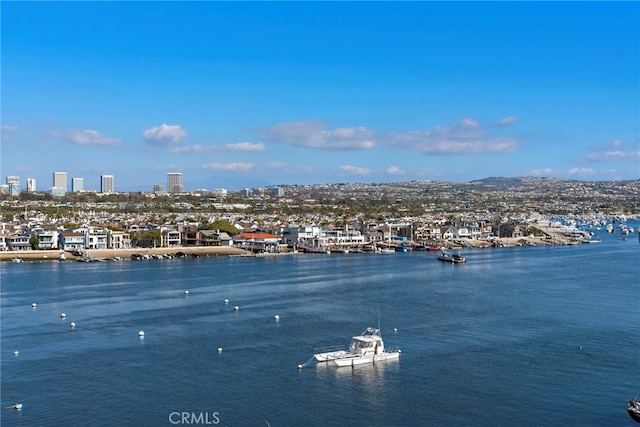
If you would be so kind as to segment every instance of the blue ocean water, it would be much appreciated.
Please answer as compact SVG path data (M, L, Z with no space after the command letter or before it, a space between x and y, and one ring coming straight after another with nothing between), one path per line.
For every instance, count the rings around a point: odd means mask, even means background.
M85 263L72 262L4 263L1 267L1 421L3 426L169 426L174 425L287 426L367 425L372 426L634 426L626 411L626 401L640 394L640 245L635 235L626 241L603 233L601 243L573 246L466 249L467 264L453 265L438 262L434 253L297 255L266 258L211 258ZM351 336L379 323L387 346L402 348L401 360L353 368L321 366L296 369L311 357L315 348L347 344ZM22 412L5 408L21 401Z

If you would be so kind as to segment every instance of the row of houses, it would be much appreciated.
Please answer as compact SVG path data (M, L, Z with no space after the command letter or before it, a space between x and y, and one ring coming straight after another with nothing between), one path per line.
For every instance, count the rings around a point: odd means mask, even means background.
M68 231L54 230L36 230L30 233L22 233L0 234L0 250L24 251L33 249L33 238L37 238L37 248L44 250L61 250L73 252L81 252L85 250L126 249L137 247L162 247L203 246L218 246L225 245L229 246L233 244L231 237L225 232L214 230L197 230L194 240L182 239L184 232L174 229L165 229L161 231L161 240L147 239L131 240L130 232L90 227ZM185 246L184 241L190 242Z
M285 224L275 225L265 230L249 228L231 236L227 233L219 230L199 229L197 224L181 224L174 226L130 226L124 231L115 231L107 228L83 227L72 230L51 230L39 229L0 234L0 250L32 250L33 237L37 238L38 248L48 250L57 249L74 252L96 249L123 249L144 247L234 246L254 251L277 251L280 245L294 246L305 245L320 247L341 246L360 246L370 244L385 244L409 241L421 243L437 243L468 239L487 239L493 237L522 237L523 224L512 222L494 224L482 223L468 224L432 224L412 223L391 225L374 223L349 227L335 227L315 225L291 225ZM131 240L131 232L158 230L161 239L145 239Z

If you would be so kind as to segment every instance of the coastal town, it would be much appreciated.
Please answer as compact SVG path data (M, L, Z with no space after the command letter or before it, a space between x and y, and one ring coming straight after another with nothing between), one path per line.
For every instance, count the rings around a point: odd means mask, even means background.
M640 236L627 222L640 216L640 180L593 182L540 178L488 178L471 182L418 181L382 184L336 184L265 187L235 192L202 190L177 193L117 193L80 192L57 196L46 193L23 192L17 195L4 195L0 204L0 257L3 261L30 259L74 259L86 261L129 258L216 255L252 256L300 253L350 253L392 251L399 252L440 248L559 245L597 243L602 233L618 233L621 239Z

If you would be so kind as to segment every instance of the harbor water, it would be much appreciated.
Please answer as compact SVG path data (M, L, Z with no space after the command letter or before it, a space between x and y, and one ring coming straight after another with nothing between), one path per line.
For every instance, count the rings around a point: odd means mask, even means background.
M640 245L635 234L623 242L618 234L601 234L601 243L568 246L462 249L468 262L456 265L439 262L433 252L374 254L291 255L256 258L221 257L84 263L65 261L3 263L1 267L1 426L160 426L185 425L258 426L635 426L626 412L626 401L640 394ZM400 360L348 368L311 364L300 370L318 348L348 344L352 336L379 325L387 347L402 349ZM8 408L19 402L24 406L19 411Z

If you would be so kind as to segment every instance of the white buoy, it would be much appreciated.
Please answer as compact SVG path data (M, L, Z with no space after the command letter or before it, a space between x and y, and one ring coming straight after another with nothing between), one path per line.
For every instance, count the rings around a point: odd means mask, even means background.
M71 321L70 326L72 329L76 327L76 323L75 322L72 322Z
M280 317L277 313L274 317L275 320L278 321L280 320Z
M229 299L225 299L224 302L226 304L230 303L229 302Z
M66 316L66 314L65 313L61 313L60 316L60 317L64 319Z
M19 355L19 351L15 350L17 351L14 351L13 355L14 353L14 356L18 356Z
M34 304L33 302L31 306L33 307L31 308L36 308L37 306L38 305L34 302Z
M239 306L234 306L234 310L237 311L239 310Z
M187 289L186 291L185 289L184 294L188 296L189 295L189 291Z
M145 334L143 330L141 330L138 332L138 336L142 338L143 338Z
M396 332L399 330L397 328L393 328L393 331Z
M224 348L220 347L217 349L218 353L222 353L223 351L223 349Z

